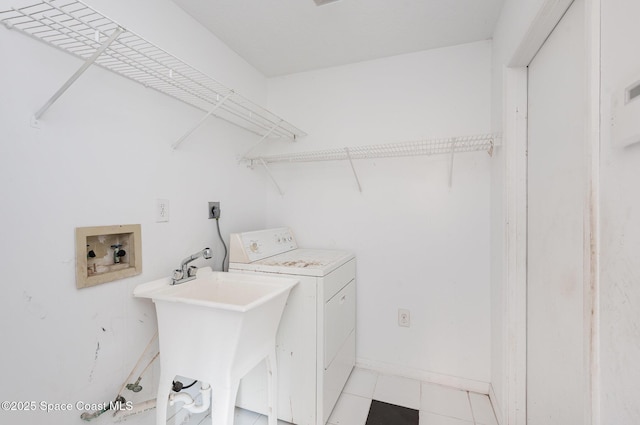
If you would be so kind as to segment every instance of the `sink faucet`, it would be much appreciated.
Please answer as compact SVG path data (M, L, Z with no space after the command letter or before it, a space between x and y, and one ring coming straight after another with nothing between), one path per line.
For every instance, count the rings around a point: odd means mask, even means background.
M181 264L179 269L175 269L173 273L171 284L174 285L179 284L195 279L196 275L197 267L193 266L188 266L189 263L201 257L208 259L212 258L211 248L204 248L204 249L182 260Z

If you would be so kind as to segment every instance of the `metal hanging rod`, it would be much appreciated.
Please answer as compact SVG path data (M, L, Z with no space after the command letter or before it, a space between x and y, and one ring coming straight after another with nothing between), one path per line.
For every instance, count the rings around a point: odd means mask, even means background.
M261 136L270 131L272 137L286 137L294 140L307 134L267 110L250 101L201 72L79 1L75 0L43 0L23 6L0 11L0 20L7 28L16 29L28 35L87 61L93 59L95 64L195 107L203 111ZM114 33L124 31L109 43L105 43ZM92 58L101 47L104 52ZM38 113L43 114L46 110L45 105ZM220 105L220 100L225 98L224 102ZM71 78L66 84L72 84Z
M445 154L451 155L464 152L485 151L492 155L494 147L498 145L499 136L494 134L483 134L470 136L403 142L364 146L332 149L308 152L301 152L250 157L244 158L252 164L287 162L308 162L364 159Z

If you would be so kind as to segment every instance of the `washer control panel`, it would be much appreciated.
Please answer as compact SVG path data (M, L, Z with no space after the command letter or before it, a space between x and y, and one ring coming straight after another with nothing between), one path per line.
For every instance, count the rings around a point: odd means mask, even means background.
M298 248L296 241L291 230L286 227L278 228L239 233L232 233L230 236L230 254L229 261L237 263L249 263L279 254L293 250Z

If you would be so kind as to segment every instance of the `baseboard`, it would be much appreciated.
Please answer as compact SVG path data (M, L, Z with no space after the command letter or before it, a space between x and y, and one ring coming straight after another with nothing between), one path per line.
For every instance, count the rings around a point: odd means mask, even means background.
M490 393L490 384L486 382L464 378L427 371L369 359L357 357L356 360L356 366L386 374L399 376L456 388L462 390L474 392L487 395Z
M502 411L499 400L498 399L491 384L489 384L489 398L495 414L498 425L500 425L503 423L502 418Z

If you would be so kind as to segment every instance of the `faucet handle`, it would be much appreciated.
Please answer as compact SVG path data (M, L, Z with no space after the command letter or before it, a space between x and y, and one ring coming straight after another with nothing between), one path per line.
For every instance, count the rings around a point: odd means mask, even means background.
M174 281L176 281L181 279L185 276L184 275L183 271L179 269L175 269L173 272L173 276L172 277Z
M196 276L196 275L198 268L195 266L189 266L189 268L187 270L187 277L192 277Z

